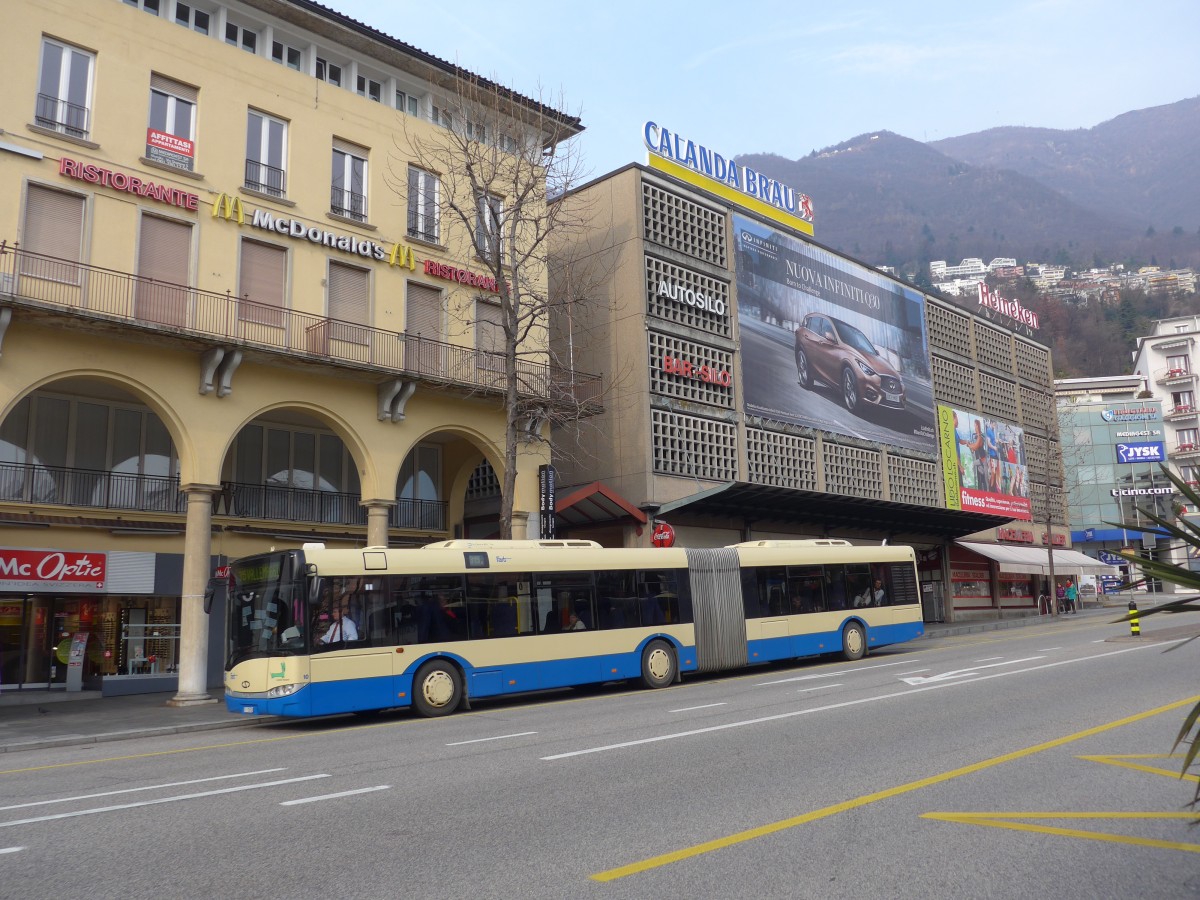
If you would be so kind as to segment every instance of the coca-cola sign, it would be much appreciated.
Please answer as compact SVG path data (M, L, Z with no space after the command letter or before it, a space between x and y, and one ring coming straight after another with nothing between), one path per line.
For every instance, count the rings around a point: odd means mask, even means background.
M106 576L106 554L52 550L0 549L0 590L45 590L57 592L96 592L105 590Z

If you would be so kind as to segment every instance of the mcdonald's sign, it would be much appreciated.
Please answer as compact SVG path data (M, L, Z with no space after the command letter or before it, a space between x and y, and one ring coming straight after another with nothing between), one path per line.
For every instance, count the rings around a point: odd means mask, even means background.
M212 218L221 217L228 221L236 217L237 225L245 225L244 205L240 197L221 192L213 203Z

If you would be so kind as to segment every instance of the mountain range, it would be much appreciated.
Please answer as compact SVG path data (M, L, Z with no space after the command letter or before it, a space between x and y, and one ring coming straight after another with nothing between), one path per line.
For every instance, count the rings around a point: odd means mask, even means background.
M1014 257L1019 262L1057 263L1082 268L1119 262L1129 265L1200 266L1200 168L1193 159L1200 142L1200 96L1165 105L1126 113L1092 128L1071 130L1005 126L925 144L887 131L864 134L794 161L772 153L740 155L737 161L796 188L814 199L816 241L871 264L892 266L907 276L923 280L929 260L942 259L954 265L965 257Z

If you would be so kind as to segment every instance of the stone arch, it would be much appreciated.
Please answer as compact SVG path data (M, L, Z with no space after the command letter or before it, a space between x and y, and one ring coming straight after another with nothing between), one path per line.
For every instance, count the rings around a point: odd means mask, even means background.
M185 457L194 459L196 451L191 435L182 418L171 403L161 394L145 383L124 373L92 368L84 369L57 370L36 379L12 395L0 412L0 422L6 421L21 401L40 390L51 389L57 383L74 380L94 381L121 389L146 405L162 422L167 430L179 456L182 471Z
M286 410L302 412L327 425L341 440L359 468L359 479L363 497L377 496L375 492L379 486L377 465L360 432L347 418L320 404L298 399L286 399L259 406L246 412L229 434L216 461L218 473L223 462L231 451L235 440L245 427L262 417L279 410Z

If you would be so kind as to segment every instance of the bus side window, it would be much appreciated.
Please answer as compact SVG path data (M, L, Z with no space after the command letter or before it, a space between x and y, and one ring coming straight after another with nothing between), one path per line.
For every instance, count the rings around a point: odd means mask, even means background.
M825 565L826 589L825 593L829 610L843 610L848 607L844 568L839 565Z

